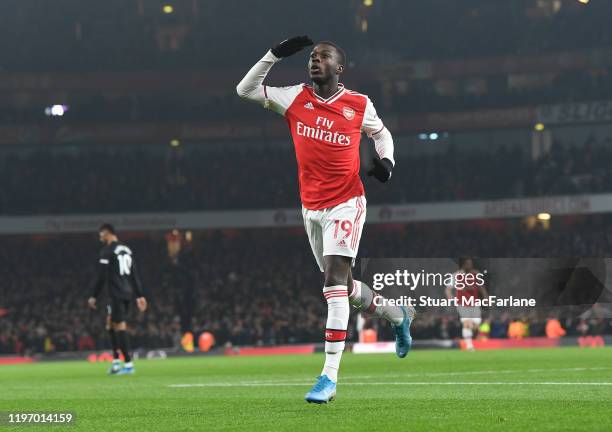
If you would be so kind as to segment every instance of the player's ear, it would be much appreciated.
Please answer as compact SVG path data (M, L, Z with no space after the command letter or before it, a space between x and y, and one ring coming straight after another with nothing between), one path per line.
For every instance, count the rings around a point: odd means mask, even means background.
M344 69L344 65L338 65L336 71L337 75L341 75L343 73Z

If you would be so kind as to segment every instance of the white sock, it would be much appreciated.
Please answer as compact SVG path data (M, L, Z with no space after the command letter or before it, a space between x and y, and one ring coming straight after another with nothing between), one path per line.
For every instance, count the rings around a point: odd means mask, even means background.
M366 312L378 317L383 318L395 325L398 325L402 323L404 317L402 309L398 306L392 306L386 305L376 306L374 303L374 298L378 297L377 303L381 304L379 299L383 297L375 292L364 283L353 279L353 286L349 298L350 303L356 308L362 312Z
M338 372L343 351L332 353L326 352L326 356L325 361L321 375L327 375L328 378L334 382L337 382L338 378Z
M465 341L468 349L474 349L472 341L473 333L472 329L464 328L462 330L462 337Z
M325 334L325 347L326 357L324 366L321 375L325 375L334 382L337 382L340 362L345 345L346 333L349 318L350 308L348 298L348 291L347 286L337 285L323 288L323 293L327 301L328 307L328 313Z

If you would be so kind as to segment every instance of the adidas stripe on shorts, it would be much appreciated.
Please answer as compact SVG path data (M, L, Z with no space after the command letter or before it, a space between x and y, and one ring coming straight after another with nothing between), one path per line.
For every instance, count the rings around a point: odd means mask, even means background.
M302 211L305 227L313 253L321 271L324 272L324 262L323 257L329 255L339 255L353 258L353 265L356 258L363 227L366 217L366 200L364 196L358 196L336 206L319 210L310 210L303 207Z

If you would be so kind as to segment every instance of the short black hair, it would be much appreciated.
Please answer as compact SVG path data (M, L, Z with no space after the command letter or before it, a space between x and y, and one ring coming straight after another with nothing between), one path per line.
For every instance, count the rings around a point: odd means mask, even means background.
M317 43L320 44L324 44L329 45L334 47L340 58L340 61L342 65L346 65L347 57L345 52L340 46L333 42L329 41L321 41Z
M460 257L458 261L460 267L464 267L463 266L467 261L472 260L473 263L473 258L469 256L463 256L465 257Z
M105 230L111 233L112 234L116 234L115 229L113 225L109 223L105 223L101 225L98 231L98 232L105 231Z

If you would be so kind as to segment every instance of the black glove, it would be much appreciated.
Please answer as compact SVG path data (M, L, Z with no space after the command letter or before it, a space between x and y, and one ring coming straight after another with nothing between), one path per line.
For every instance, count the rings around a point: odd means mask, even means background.
M271 49L272 53L278 58L282 58L290 56L301 50L307 46L313 45L313 41L307 36L306 35L302 36L298 36L287 39L283 41Z
M374 176L381 182L387 182L391 178L393 166L392 162L386 158L381 159L373 158L373 166L367 172L367 176Z

